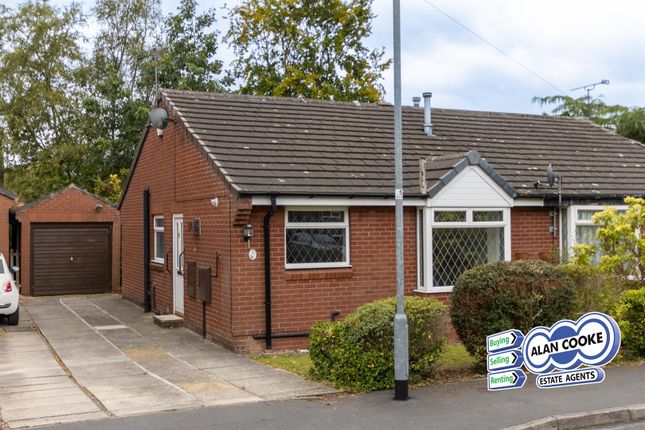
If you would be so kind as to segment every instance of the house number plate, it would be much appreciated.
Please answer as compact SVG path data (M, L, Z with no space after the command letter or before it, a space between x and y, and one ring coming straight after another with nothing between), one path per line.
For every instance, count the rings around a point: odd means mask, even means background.
M248 255L249 259L253 261L256 260L257 256L257 251L254 249L250 249L248 253Z

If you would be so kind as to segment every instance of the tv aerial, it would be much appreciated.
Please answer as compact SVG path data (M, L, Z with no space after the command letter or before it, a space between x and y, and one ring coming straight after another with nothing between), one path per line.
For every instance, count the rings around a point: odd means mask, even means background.
M589 103L591 102L590 91L594 90L597 85L609 85L610 81L608 79L604 79L600 81L595 83L585 85L571 89L570 91L574 91L582 89L586 91L587 93L587 102Z

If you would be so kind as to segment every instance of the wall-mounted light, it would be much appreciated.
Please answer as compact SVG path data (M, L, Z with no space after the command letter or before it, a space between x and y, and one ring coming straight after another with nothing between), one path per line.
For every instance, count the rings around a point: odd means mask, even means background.
M253 235L253 228L251 224L246 224L244 227L243 232L243 236L245 241L250 241Z
M99 213L102 211L103 207L103 205L99 203L98 202L95 206L95 210L98 214Z

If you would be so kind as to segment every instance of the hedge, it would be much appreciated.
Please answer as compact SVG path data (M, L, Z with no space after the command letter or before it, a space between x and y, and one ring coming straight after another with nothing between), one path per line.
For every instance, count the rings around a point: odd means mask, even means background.
M370 303L362 306L339 322L325 322L314 324L311 333L310 355L313 365L310 375L316 379L325 380L338 388L359 391L368 391L392 388L394 383L393 340L393 320L396 308L395 297ZM445 306L434 299L415 297L405 297L405 308L408 319L409 343L409 381L413 383L431 377L438 364L445 341L447 314Z
M615 310L614 315L621 330L622 344L636 353L641 356L645 356L645 287L635 290L625 291Z
M479 370L485 370L486 348L486 336L509 329L518 329L525 333L537 325L549 326L557 321L571 317L575 291L571 280L564 271L548 263L538 260L519 260L508 262L499 262L477 267L465 272L456 280L452 295L451 318L456 331L466 348L477 361Z

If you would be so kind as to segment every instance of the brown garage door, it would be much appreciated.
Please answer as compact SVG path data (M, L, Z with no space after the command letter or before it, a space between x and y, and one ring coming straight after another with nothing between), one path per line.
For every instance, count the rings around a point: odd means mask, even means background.
M33 295L82 294L111 292L111 224L92 223L90 224L32 224L31 239L31 287Z

